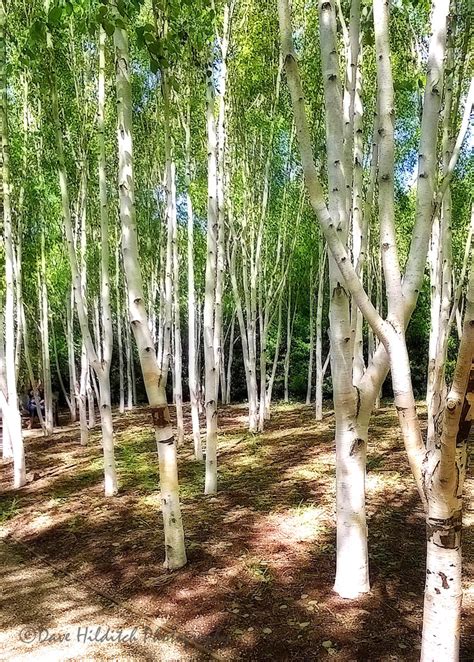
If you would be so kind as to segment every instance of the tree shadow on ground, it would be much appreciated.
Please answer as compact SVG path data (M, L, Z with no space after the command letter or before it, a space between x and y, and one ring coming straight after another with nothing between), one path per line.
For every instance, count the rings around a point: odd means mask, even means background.
M77 465L63 474L54 466L49 476L44 455L54 453L48 443L32 443L30 451L45 473L19 493L6 490L0 497L21 500L6 524L9 533L57 566L116 596L142 614L165 620L179 631L229 659L258 660L418 660L424 575L424 519L399 437L396 418L390 408L381 409L374 418L368 447L368 516L372 593L350 602L331 592L335 562L333 417L315 424L311 407L277 408L263 435L250 435L236 421L243 408L224 407L220 414L219 494L211 497L202 496L203 466L192 459L188 445L180 449L180 476L189 565L178 572L168 574L162 566L164 552L157 486L158 474L147 414L136 410L116 426L121 493L116 498L104 500L97 434L88 448L78 448L75 438L68 436L52 440L67 467L73 459ZM37 619L47 592L29 586L29 610L17 616L27 622ZM473 632L464 621L463 659L472 659ZM186 408L186 433L190 432L189 413ZM473 540L472 527L467 527L466 538Z

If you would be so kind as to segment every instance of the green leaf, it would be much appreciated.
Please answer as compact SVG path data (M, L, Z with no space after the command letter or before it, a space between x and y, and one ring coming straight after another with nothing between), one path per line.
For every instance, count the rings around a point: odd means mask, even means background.
M143 26L137 26L135 32L136 32L136 36L137 46L140 48L144 46L145 44L144 34L144 30Z
M175 92L179 92L179 84L176 78L174 76L170 78L170 83L172 88Z
M146 26L145 25L143 36L145 41L147 45L149 45L155 41L155 37L153 33L148 30Z
M106 33L109 37L113 35L115 30L115 26L110 20L106 19L102 23L104 29Z
M157 40L150 43L148 45L148 51L154 55L161 56L163 55L163 49L161 43Z
M116 7L117 5L117 9L122 16L126 16L126 9L125 4L123 0L117 0Z
M33 43L37 43L44 40L46 35L45 25L41 20L37 20L31 25L30 32L30 38Z
M108 12L107 6L101 5L98 10L98 14L97 14L100 21L102 21L106 16Z
M57 25L60 21L62 16L63 8L59 6L56 6L51 9L48 14L48 24L51 25Z
M150 68L153 73L158 73L160 69L160 65L159 61L152 56L150 59Z

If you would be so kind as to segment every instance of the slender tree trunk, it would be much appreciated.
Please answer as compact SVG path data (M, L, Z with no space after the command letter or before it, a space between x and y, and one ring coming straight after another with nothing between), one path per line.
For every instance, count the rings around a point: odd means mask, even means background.
M267 345L268 325L269 309L264 305L263 301L262 282L259 286L258 316L259 318L259 335L260 373L259 415L258 428L259 432L263 432L265 419L265 404L267 381Z
M282 328L282 320L283 316L282 312L283 306L283 295L280 294L278 306L278 314L277 331L274 354L273 363L265 399L265 418L267 421L270 417L270 411L272 399L273 387L276 375L281 344Z
M49 309L46 276L45 238L43 229L41 236L41 265L39 277L40 320L41 342L43 373L43 379L45 418L45 434L52 434L54 427L53 404L49 342Z
M13 451L10 436L9 426L10 415L8 401L8 393L6 377L5 358L5 332L4 315L3 302L0 297L0 408L2 415L2 456L3 460L11 460L13 456Z
M85 268L80 271L77 257L71 220L69 194L62 136L59 115L59 107L51 36L48 32L47 37L48 49L51 55L50 85L51 83L52 111L56 136L58 168L65 232L76 305L83 343L83 350L81 372L81 390L88 384L89 418L91 427L95 420L94 397L89 383L92 376L88 373L93 369L98 379L100 388L105 390L100 395L101 420L103 424L104 482L105 496L112 496L118 491L113 446L113 436L110 400L109 368L106 361L101 360L100 355L94 344L89 328L86 304ZM102 253L101 274L101 297L103 309L103 324L108 330L107 341L111 342L110 330L111 318L108 300L109 295L108 270L108 240L105 164L105 151L103 143L99 148L99 167ZM103 142L103 116L105 97L105 68L104 53L105 35L102 31L99 49L99 143ZM85 202L82 208L81 243L81 262L85 260ZM87 187L86 170L82 164L83 188L84 196ZM81 423L81 428L85 424L83 411ZM81 442L84 434L81 429Z
M130 326L127 322L125 325L125 347L126 363L127 385L127 410L132 410L134 405L133 373L133 354L131 340ZM130 316L127 297L125 300L125 307L127 318Z
M220 43L221 54L218 85L219 91L219 104L216 134L217 152L216 191L217 199L217 243L214 310L214 337L213 341L216 367L216 403L218 396L219 379L222 374L223 361L222 328L223 313L222 308L223 293L224 289L225 261L225 181L226 125L226 97L227 75L227 57L229 42L231 16L234 0L231 0L224 5L223 28L223 34ZM221 388L221 398L224 399L224 392Z
M233 357L235 337L235 325L236 313L234 312L232 316L230 331L229 350L228 355L227 368L226 387L225 404L231 404L231 391L232 371Z
M165 538L165 568L176 569L186 564L186 555L179 497L176 445L173 436L163 377L159 369L147 319L138 255L138 241L136 228L132 136L132 98L129 67L128 37L125 30L117 26L114 33L115 52L118 129L119 178L118 183L122 229L122 239L123 261L127 282L130 321L137 345L142 373L152 416L159 457L161 499Z
M292 316L291 303L291 286L290 284L288 293L287 310L287 319L286 342L286 348L284 362L284 402L289 403L289 375L291 351L292 339L293 325L296 313L296 300L294 307L293 314Z
M203 456L199 420L199 394L197 372L196 319L196 307L194 265L194 215L190 189L191 179L191 140L190 121L191 109L189 100L188 104L186 121L183 122L185 133L186 190L187 214L187 251L188 269L187 273L188 279L188 378L190 398L194 455L197 460L202 460Z
M311 402L312 389L313 369L314 343L314 317L313 313L314 309L314 295L313 276L311 272L310 279L310 284L309 291L310 307L309 324L310 328L309 345L308 373L307 378L307 384L306 403L308 406Z
M179 289L179 266L178 243L176 209L174 209L172 229L173 285L173 301L174 343L174 394L176 410L177 428L177 441L178 445L182 444L184 440L183 401L182 376L182 350L181 331L180 312ZM173 197L176 203L175 164L172 162L172 179Z
M474 415L474 270L472 267L467 291L465 316L453 383L440 411L433 412L442 425L431 426L432 432L427 441L428 452L425 462L425 488L428 500L427 523L427 558L421 660L427 662L434 660L447 660L455 662L459 659L460 624L462 595L461 568L462 564L461 541L462 517L462 494L467 462L467 442ZM471 251L471 268L474 263L474 247Z
M326 248L323 244L323 239L321 236L320 240L318 272L318 283L316 309L316 319L315 324L316 328L315 353L316 370L315 393L315 415L317 422L323 419L323 383L324 377L322 357L322 322L324 299L324 289L327 253Z
M5 279L6 291L5 314L5 358L8 399L8 416L7 423L13 456L14 488L19 488L26 484L26 475L25 460L20 413L18 407L18 401L15 362L15 304L14 259L10 197L11 188L10 175L8 121L6 68L6 41L5 37L6 19L6 13L5 0L0 0L0 111L1 163L2 184L0 202L2 209L4 226L3 230L5 253Z
M66 341L68 353L69 383L69 399L71 404L70 409L70 414L71 422L75 422L77 417L78 395L75 357L74 336L74 295L72 290L68 299L66 309Z
M89 430L93 429L96 424L95 400L94 393L96 397L98 401L94 379L91 367L88 360L87 361L88 367L87 371L86 384L87 405L88 419L88 426ZM87 356L87 349L86 354Z
M205 494L211 494L217 491L217 374L216 355L214 344L214 325L217 258L218 220L217 191L217 155L216 132L214 112L214 90L212 78L212 63L208 63L207 72L207 91L206 95L207 113L208 169L208 207L207 230L207 249L205 283L204 321L203 325L204 341L205 373L205 399L207 436L206 441L206 465Z
M88 365L86 352L84 342L82 342L81 347L80 379L78 391L78 404L79 416L80 438L80 442L82 446L87 446L89 435L89 431L87 419L87 392L88 370Z
M165 141L166 163L167 218L167 247L166 270L166 284L165 288L166 296L166 320L165 349L170 340L169 336L172 328L174 345L173 360L173 392L176 409L177 429L177 443L179 447L184 440L182 377L182 354L179 291L179 262L176 203L176 169L173 154L171 130L169 88L167 77L167 72L162 70L162 88L164 108ZM169 366L169 360L165 362L165 366Z
M119 379L119 412L124 414L125 408L124 377L123 339L122 322L122 312L121 299L122 295L120 287L120 270L121 268L119 256L119 252L120 248L118 239L116 250L115 280L116 302L117 335L117 343Z
M219 363L219 377L221 400L221 404L226 404L226 374L225 351L225 339L223 329L221 329L221 339L220 343L221 347L221 359Z
M100 211L101 255L100 280L100 313L99 336L101 326L103 334L102 343L98 343L102 349L99 355L102 369L97 372L100 396L99 406L101 422L102 440L104 459L105 496L114 495L118 490L118 485L115 464L110 379L110 370L113 346L113 336L112 317L110 300L109 249L109 231L105 141L105 52L106 34L104 29L100 26L99 39L98 109L97 123L99 148L98 171Z
M72 411L73 404L71 401L62 377L57 348L56 338L54 328L54 322L51 326L52 335L53 353L57 376L58 376L58 379L62 393L70 411ZM25 329L25 345L26 343L26 325L25 323L23 309L22 310L23 326Z

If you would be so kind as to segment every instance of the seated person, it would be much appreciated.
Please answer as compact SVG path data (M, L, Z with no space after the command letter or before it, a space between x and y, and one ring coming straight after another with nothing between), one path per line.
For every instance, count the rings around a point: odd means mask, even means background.
M33 389L30 389L28 396L28 402L27 407L30 417L28 428L31 429L33 426L35 417L39 419L38 410ZM43 418L45 414L44 393L40 390L37 394L37 398L39 402L39 407Z

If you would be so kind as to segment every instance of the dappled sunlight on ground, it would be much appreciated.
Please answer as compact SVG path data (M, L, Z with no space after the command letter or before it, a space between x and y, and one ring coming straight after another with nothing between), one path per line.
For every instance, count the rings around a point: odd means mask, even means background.
M395 413L389 405L375 413L369 438L367 483L371 593L354 601L343 600L333 593L335 549L335 498L334 417L327 411L322 422L315 424L313 407L301 405L277 405L263 434L249 434L245 427L247 411L244 405L219 410L219 494L204 497L203 465L192 458L189 410L185 406L186 442L178 451L183 516L189 564L177 573L165 572L156 447L147 411L139 409L114 417L120 492L116 498L104 499L99 429L92 431L88 447L80 447L77 426L57 431L47 440L35 431L26 438L28 485L20 491L10 490L11 466L2 465L1 525L15 559L5 559L12 572L1 575L7 601L13 599L13 587L26 597L7 623L3 642L15 639L19 623L39 624L50 611L56 628L80 621L130 623L134 619L126 609L193 640L190 645L170 639L159 643L141 642L137 651L124 644L113 653L119 659L209 659L209 655L192 647L195 642L225 659L372 660L416 660L419 652L424 566L424 519L399 435ZM35 560L27 573L33 554L40 554L48 563L88 586L75 602L74 593L63 594L54 583L63 582ZM474 635L465 617L463 639L465 660ZM466 551L473 540L472 511L466 514ZM474 591L466 583L465 614L474 604ZM96 655L95 651L70 648L67 656ZM57 655L59 649L51 643L43 655ZM113 596L112 604L93 591ZM27 546L17 550L13 540ZM21 645L12 653L23 656ZM468 559L465 570L474 569ZM54 595L54 611L49 607Z

